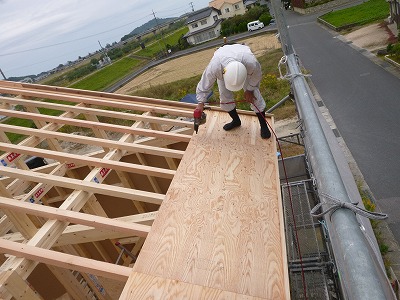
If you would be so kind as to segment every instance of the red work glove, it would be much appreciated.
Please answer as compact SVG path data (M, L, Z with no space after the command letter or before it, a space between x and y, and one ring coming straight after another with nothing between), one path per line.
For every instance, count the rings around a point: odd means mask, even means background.
M198 104L195 110L196 112L196 110L200 110L200 115L201 115L204 109L204 103L198 103Z

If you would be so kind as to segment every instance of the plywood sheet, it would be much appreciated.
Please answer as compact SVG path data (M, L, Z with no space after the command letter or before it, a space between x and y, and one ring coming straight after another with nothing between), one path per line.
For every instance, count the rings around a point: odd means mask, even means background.
M208 288L245 296L249 299L289 299L289 294L284 231L278 174L275 139L261 140L258 120L255 116L241 115L242 126L229 132L223 130L222 125L231 120L227 113L208 111L206 124L201 126L198 134L194 135L188 146L158 214L120 299L143 299L152 294L151 289L162 290L160 286L181 283ZM178 299L166 295L154 299ZM180 299L192 298L188 295ZM155 285L147 283L153 280Z

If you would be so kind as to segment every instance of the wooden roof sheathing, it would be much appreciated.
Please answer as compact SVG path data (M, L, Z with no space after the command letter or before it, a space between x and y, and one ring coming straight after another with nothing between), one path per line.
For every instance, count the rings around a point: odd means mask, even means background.
M252 112L241 112L242 126L230 132L223 131L222 126L230 117L218 108L207 111L207 121L194 136L191 119L195 105L164 100L46 86L0 81L0 115L33 121L33 128L0 123L0 284L0 299L63 299L69 297L80 299L144 299L149 295L162 299L289 299L285 244L275 141L260 139L258 121ZM29 156L45 157L51 163L31 171L24 161ZM79 145L89 151L76 153L65 147L66 142ZM5 133L21 135L21 141L12 144ZM68 133L67 125L86 134ZM57 283L50 287L36 276ZM138 258L136 262L122 248ZM57 116L47 112L58 110Z
M229 117L226 113L208 112L207 122L191 140L165 198L120 299L289 299L285 244L275 144L274 140L262 140L259 136L259 121L253 116L241 116L242 126L236 130L226 133L220 126L228 121Z

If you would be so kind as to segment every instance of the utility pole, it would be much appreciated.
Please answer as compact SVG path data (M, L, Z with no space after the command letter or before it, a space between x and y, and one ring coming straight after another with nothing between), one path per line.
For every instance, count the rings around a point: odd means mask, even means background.
M102 53L103 53L106 58L106 59L110 59L108 56L106 49L101 45L100 41L98 41L99 44L101 48Z
M164 49L162 49L162 52L165 53L166 49L167 48L165 43L163 37L162 31L158 23L154 10L152 10L154 18L155 18L156 24L156 31L158 27L160 29L160 33L162 41L164 45ZM160 41L157 38L158 42ZM160 47L162 48L161 44Z
M193 13L194 11L194 9L193 2L190 2L189 5L191 6L192 10Z
M0 67L0 72L2 75L5 81L6 80L7 80L6 76L5 75L1 69Z

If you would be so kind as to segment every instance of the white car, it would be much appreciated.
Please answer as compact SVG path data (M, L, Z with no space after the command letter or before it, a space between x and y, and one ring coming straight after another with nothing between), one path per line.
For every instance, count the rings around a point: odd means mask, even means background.
M253 21L248 23L247 25L248 31L251 31L263 28L264 27L264 23L258 20L257 21Z

